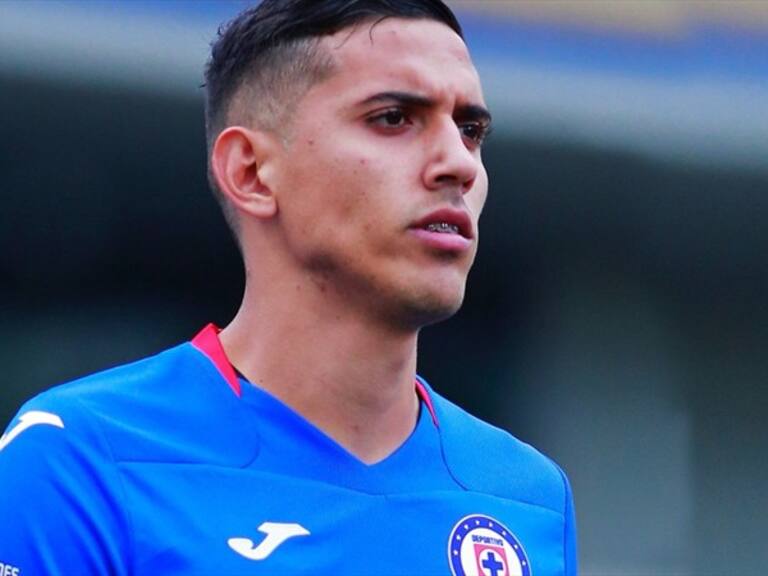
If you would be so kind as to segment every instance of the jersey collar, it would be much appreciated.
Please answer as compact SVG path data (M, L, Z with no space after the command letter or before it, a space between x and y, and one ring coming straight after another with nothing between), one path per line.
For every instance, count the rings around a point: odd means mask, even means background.
M211 322L192 339L191 344L207 357L214 365L235 394L240 398L242 394L240 382L234 368L227 357L218 336L220 329ZM439 428L439 422L431 399L426 387L416 378L414 384L416 392L420 399L427 408L435 426Z

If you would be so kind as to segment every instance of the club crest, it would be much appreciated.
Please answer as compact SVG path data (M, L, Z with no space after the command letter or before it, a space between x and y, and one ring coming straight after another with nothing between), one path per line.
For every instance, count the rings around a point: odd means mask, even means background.
M456 524L451 532L448 544L448 558L453 576L532 576L529 562L523 547L514 535L504 526L491 517L480 515L471 515L462 519Z

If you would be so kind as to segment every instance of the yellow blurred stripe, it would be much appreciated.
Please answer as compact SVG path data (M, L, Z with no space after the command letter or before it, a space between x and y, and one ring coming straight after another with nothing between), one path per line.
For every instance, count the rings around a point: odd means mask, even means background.
M449 0L450 6L464 11L506 16L513 18L600 28L614 28L640 32L673 33L684 30L688 24L703 20L726 25L744 26L768 31L768 0Z

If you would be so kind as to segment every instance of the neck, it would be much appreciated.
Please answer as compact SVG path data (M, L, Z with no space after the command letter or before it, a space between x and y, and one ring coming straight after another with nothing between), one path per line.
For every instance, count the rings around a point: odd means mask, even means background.
M242 305L233 321L220 334L221 342L232 364L252 382L277 397L312 423L362 461L372 463L383 459L399 447L413 431L418 414L418 400L414 386L416 359L417 333L393 330L357 316L342 302L336 303L326 295L313 293L311 289L288 288L272 281L270 288L255 290L248 282Z

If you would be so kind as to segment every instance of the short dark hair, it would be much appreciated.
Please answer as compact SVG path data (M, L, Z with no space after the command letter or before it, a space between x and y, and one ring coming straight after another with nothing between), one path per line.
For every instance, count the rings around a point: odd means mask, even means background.
M248 115L261 129L275 130L307 89L333 71L333 60L316 47L321 38L366 21L376 22L391 17L434 20L445 24L463 38L461 26L452 11L440 0L264 0L259 4L246 10L218 30L205 71L206 105L206 130L209 153L219 133L227 126L233 102L247 89L253 91L248 95ZM234 215L209 173L209 179L231 227L236 225Z

